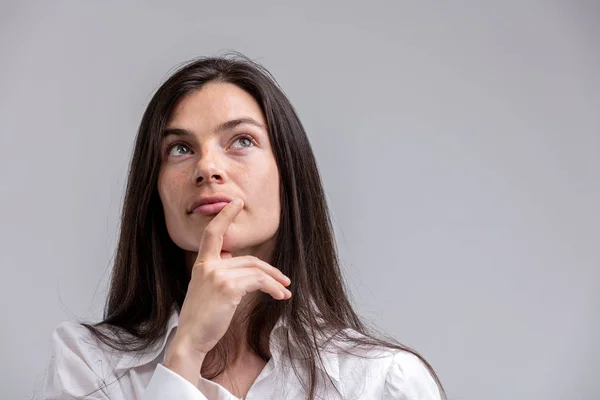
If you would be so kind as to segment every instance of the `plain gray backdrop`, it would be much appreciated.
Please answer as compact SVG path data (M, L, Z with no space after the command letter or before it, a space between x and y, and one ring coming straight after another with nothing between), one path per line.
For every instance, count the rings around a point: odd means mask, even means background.
M0 301L2 309L0 388L2 399L29 399L37 395L49 359L51 332L63 319L100 319L118 231L118 221L132 144L141 115L154 91L177 65L193 57L237 50L262 63L273 73L299 113L315 151L332 212L343 265L357 311L381 329L420 351L436 369L451 399L472 400L541 399L600 399L600 296L597 288L600 276L600 3L591 1L501 2L342 2L62 1L3 1L0 11L1 253Z

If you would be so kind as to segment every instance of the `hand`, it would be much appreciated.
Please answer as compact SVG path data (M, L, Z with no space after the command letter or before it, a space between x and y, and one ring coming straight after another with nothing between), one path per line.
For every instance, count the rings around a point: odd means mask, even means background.
M290 280L279 270L254 256L231 257L230 253L222 252L223 238L227 229L243 207L243 201L239 199L229 203L214 217L206 227L200 242L198 255L192 270L191 278L179 317L179 324L175 335L166 353L164 365L185 378L193 384L197 385L203 360L207 354L225 334L231 322L238 305L246 294L259 290L269 294L277 300L289 299L292 295L290 291L284 287L290 285Z

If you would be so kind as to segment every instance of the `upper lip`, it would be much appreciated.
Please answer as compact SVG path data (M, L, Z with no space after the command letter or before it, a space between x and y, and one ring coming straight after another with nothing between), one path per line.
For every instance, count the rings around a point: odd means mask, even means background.
M226 196L218 195L214 196L206 197L202 197L197 200L193 202L188 212L192 214L193 210L200 206L207 204L215 203L220 202L226 202L228 203L232 201L232 199Z

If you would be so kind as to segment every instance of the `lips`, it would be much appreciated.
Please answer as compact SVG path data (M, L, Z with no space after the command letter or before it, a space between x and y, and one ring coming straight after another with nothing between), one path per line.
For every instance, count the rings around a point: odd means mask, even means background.
M232 201L231 198L224 196L212 196L201 198L193 203L189 209L189 213L193 213L208 214L217 213L225 206Z
M196 207L193 211L194 214L197 214L210 215L219 213L228 203L229 202L216 202L218 203L214 203L206 204Z

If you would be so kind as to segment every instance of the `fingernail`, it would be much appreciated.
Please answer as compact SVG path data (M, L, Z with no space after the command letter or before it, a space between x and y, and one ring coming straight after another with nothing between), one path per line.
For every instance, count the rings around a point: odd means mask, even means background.
M241 200L239 199L234 199L232 202L234 206L237 206L241 204Z

